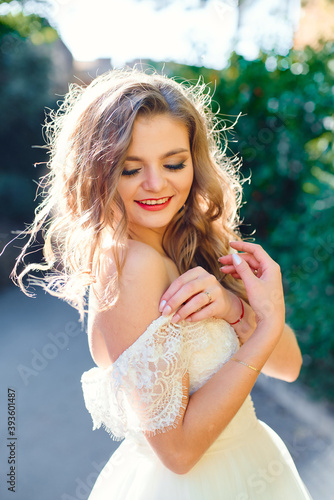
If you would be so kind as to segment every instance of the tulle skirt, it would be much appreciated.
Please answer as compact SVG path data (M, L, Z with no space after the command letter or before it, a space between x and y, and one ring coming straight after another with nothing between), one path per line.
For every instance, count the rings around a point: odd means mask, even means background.
M250 425L244 426L240 433L223 432L192 469L186 474L178 475L164 466L152 450L144 437L127 437L112 456L100 474L88 500L310 500L311 498L297 471L293 461L284 443L274 431L264 423L255 418Z

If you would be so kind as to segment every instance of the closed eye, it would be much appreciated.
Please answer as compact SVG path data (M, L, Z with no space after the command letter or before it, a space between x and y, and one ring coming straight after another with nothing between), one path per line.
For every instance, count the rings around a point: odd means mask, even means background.
M123 170L122 172L122 176L130 176L134 175L138 173L140 169L133 169L129 170Z
M178 164L173 165L175 164L168 164L164 165L164 167L170 170L180 170L184 168L185 168L185 164L186 163L182 162Z

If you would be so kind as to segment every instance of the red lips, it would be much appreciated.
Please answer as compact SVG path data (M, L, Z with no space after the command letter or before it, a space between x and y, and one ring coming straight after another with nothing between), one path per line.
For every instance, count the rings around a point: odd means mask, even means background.
M172 198L173 197L164 197L156 199L154 198L137 201L136 199L135 201L139 206L145 210L152 211L158 211L162 210L168 206ZM162 200L163 200L166 199L166 201L162 203L156 203ZM156 202L155 204L145 203L147 202Z

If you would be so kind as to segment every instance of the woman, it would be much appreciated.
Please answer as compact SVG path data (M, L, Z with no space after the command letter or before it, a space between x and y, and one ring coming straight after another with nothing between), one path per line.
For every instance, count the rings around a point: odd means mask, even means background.
M200 86L192 89L161 76L144 74L134 71L113 71L97 79L85 90L73 89L48 130L51 148L49 194L37 213L30 239L46 224L44 252L46 263L35 267L54 271L45 278L45 288L76 306L83 317L86 290L89 285L88 331L91 354L97 366L83 374L82 383L86 405L92 416L95 428L102 424L117 439L126 438L101 473L90 496L90 500L235 499L297 500L310 498L283 443L274 432L256 418L249 394L260 372L289 381L297 379L301 364L301 356L293 331L284 324L284 301L279 268L260 246L241 241L236 229L241 190L237 175L237 164L220 152L217 125L207 106L208 100ZM22 278L30 269L29 265L18 278L23 288Z

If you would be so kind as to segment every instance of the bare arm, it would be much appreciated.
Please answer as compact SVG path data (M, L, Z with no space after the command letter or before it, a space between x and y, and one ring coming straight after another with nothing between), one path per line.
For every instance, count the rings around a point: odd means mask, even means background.
M285 324L283 333L277 345L262 369L262 372L267 375L273 377L289 382L293 382L298 378L302 364L302 356L295 334L289 325ZM234 326L236 332L242 344L251 337L256 327L256 321L254 312L250 305L244 302L245 313L242 321ZM232 274L237 280L241 278L235 271L232 260L232 254L219 259L223 265L223 272ZM230 292L230 308L233 321L240 315L240 302L235 295ZM244 254L243 257L249 264L254 272L256 263L251 255ZM258 277L262 276L259 270Z
M262 372L267 375L273 377L289 382L293 382L298 378L302 364L302 357L300 349L294 333L290 326L285 323L283 333L277 345L262 369ZM241 322L233 326L242 344L251 337L256 328L256 321L254 312L249 304L244 302L244 316ZM231 317L235 320L240 314L241 309L240 302L235 295L230 292L231 300Z
M286 323L283 332L283 333L277 345L265 364L262 371L266 375L280 379L289 382L293 382L298 378L302 364L302 355L295 335L292 329Z

